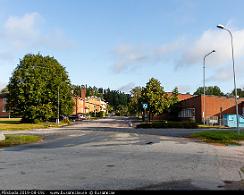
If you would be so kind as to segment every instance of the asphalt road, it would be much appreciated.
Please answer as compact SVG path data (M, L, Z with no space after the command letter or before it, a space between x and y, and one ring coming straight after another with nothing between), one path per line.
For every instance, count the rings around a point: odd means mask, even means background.
M168 130L150 129L152 130L135 129L130 127L130 122L128 118L116 118L114 119L104 119L96 121L84 121L65 128L46 130L39 130L24 132L26 133L43 135L45 138L43 142L15 147L0 149L0 189L41 189L52 190L56 189L109 190L199 190L203 189L214 190L235 189L233 190L244 189L243 181L244 175L240 168L244 167L244 146L228 146L228 147L206 144L183 137L200 130L175 129Z

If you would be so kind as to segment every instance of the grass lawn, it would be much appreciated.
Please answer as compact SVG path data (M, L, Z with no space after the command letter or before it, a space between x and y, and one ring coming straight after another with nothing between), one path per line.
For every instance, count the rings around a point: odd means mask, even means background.
M227 145L231 144L240 145L239 141L244 140L244 133L242 130L239 136L237 132L238 131L229 130L223 131L219 130L221 131L204 131L192 134L191 136L192 138L196 138L208 143L218 143Z
M36 129L52 127L57 127L62 126L65 124L61 122L59 126L55 123L53 122L43 122L35 124L27 123L21 123L20 120L22 119L18 118L9 118L11 119L5 118L0 118L0 131L3 130L27 130Z
M5 135L5 139L4 141L0 141L0 147L7 147L16 145L32 143L38 142L42 140L42 137L41 136L27 135Z
M202 124L198 125L198 128L204 128L209 129L207 128L221 129L228 129L228 127L216 125L217 126L205 125Z

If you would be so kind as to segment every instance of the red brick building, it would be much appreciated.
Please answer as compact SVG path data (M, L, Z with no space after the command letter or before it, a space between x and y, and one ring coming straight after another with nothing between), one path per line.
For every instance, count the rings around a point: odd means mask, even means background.
M206 95L205 98L206 103L205 110L205 118L207 122L211 121L215 121L215 123L219 123L220 119L223 119L223 115L226 114L234 114L236 113L235 102L235 98L233 97L218 96ZM202 95L198 96L194 96L190 98L184 100L179 102L180 111L178 115L179 118L184 119L190 118L194 120L196 120L196 122L202 122L203 120L204 104L204 97L205 96ZM238 101L239 114L244 116L244 98L239 98Z
M86 98L86 88L84 87L82 87L81 92L80 98L79 96L74 96L73 99L74 103L73 112L72 114L74 115L87 113L86 112L85 100Z
M184 101L182 100L188 99L194 97L193 95L189 94L178 94L178 100L180 101ZM173 93L171 92L166 92L169 97L173 95Z
M0 96L0 117L7 117L9 114L6 109L7 97L6 99L7 94L3 93L1 93Z

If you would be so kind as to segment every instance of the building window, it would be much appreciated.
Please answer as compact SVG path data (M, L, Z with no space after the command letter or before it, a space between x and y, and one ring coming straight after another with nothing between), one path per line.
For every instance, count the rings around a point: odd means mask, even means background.
M190 108L188 109L183 109L179 112L178 117L183 118L191 118L195 116L195 111L194 113L195 109L194 108Z

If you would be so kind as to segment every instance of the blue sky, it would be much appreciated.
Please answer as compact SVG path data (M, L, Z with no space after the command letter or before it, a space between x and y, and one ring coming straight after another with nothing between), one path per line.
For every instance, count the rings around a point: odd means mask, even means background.
M206 85L218 85L225 93L233 89L233 82L229 34L216 28L217 24L222 23L232 30L234 37L237 80L237 87L244 87L243 75L244 69L243 65L244 59L242 55L244 51L244 14L243 10L244 0L119 0L0 0L0 88L6 85L14 69L22 57L27 53L39 53L54 56L67 70L72 83L93 85L100 87L122 90L128 92L132 87L145 85L152 76L159 80L166 91L170 91L177 86L182 93L195 91L197 87L202 86L202 64L203 56L214 48L217 52L207 58Z

